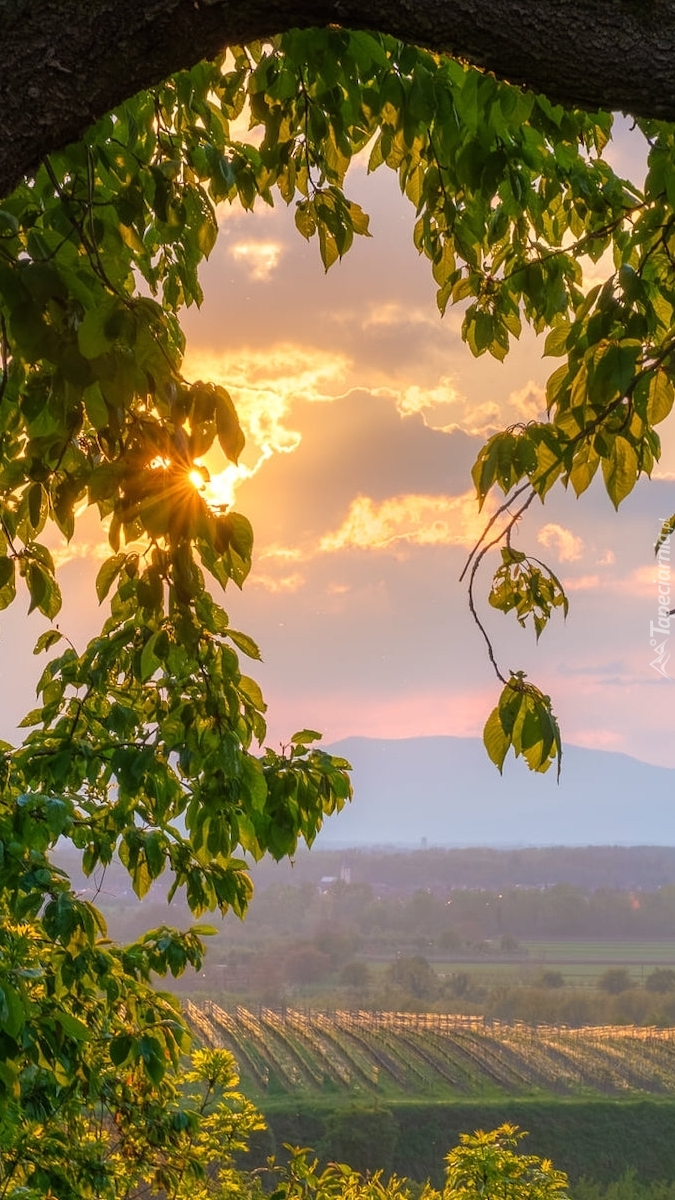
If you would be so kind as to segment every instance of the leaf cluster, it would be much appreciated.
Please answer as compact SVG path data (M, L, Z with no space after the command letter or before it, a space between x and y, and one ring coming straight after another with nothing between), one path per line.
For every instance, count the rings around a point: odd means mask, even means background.
M553 761L557 762L558 777L561 769L562 749L559 728L553 714L550 697L542 694L534 685L527 682L523 672L513 672L503 688L498 704L489 716L484 729L483 739L489 756L501 773L508 750L512 749L516 757L523 756L531 770L546 772Z

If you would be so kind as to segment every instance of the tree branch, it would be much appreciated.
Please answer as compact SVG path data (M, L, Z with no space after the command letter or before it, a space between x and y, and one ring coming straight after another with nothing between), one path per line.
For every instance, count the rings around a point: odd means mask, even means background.
M675 120L675 0L491 0L322 0L86 0L0 0L0 196L5 195L50 152L78 139L93 121L136 92L203 58L213 58L227 46L273 35L291 28L334 24L363 29L377 29L437 51L451 52L515 83L532 87L569 106L622 110L638 115Z

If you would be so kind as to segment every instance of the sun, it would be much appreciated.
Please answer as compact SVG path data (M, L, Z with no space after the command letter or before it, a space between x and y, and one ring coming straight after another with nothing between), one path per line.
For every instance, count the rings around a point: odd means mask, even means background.
M250 469L242 465L229 464L221 471L212 474L204 465L197 463L190 469L188 476L189 482L199 493L210 509L217 510L230 509L234 505L237 486L251 475Z
M208 484L208 475L206 478L202 470L195 467L189 471L188 476L189 481L197 491L202 492Z

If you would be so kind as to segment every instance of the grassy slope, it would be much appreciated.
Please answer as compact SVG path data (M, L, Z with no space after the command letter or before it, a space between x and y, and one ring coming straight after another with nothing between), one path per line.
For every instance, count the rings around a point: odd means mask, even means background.
M516 1099L491 1102L434 1103L395 1103L379 1109L394 1115L398 1135L384 1162L374 1139L366 1165L371 1169L381 1167L420 1181L428 1177L437 1184L442 1183L444 1154L459 1141L459 1133L494 1128L508 1120L531 1133L524 1145L525 1151L551 1158L556 1166L569 1174L572 1183L583 1176L605 1183L618 1178L631 1167L642 1181L675 1178L675 1100L527 1100ZM305 1103L288 1098L263 1105L270 1129L254 1147L255 1165L261 1165L270 1152L282 1153L283 1143L317 1147L325 1160L349 1158L349 1141L344 1132L353 1129L354 1151L359 1153L359 1107L345 1103L336 1109L335 1101ZM326 1123L332 1126L341 1110L344 1114L340 1136L326 1137Z

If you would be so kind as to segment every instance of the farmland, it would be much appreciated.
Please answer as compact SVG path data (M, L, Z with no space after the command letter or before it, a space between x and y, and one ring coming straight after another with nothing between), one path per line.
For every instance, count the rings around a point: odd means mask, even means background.
M571 1097L671 1096L675 1088L675 1029L627 1026L563 1027L501 1022L440 1013L380 1013L337 1011L330 1015L287 1008L278 1011L262 1007L255 1012L240 1006L230 1013L209 999L199 1004L186 1002L186 1015L200 1043L230 1049L238 1063L245 1089L253 1098L342 1094L345 1098L474 1100L483 1097L552 1095Z

